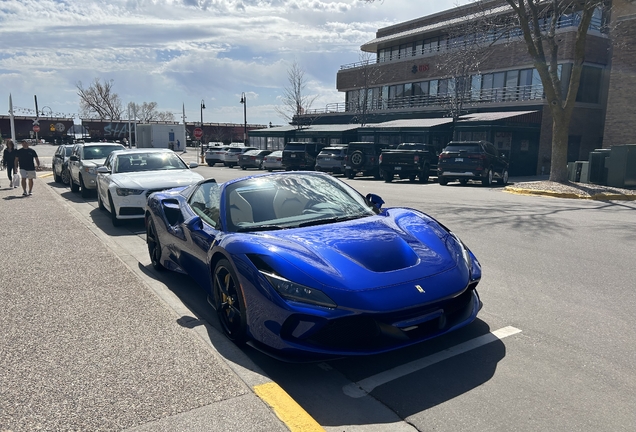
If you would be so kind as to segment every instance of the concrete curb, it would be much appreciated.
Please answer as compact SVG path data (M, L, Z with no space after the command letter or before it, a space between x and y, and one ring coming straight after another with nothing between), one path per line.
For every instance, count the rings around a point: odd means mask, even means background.
M558 192L543 190L525 189L508 186L503 189L506 192L514 194L522 195L545 196L557 198L580 199L604 201L620 200L625 201L632 201L636 200L636 194L632 195L618 194L596 194L592 196L572 193Z

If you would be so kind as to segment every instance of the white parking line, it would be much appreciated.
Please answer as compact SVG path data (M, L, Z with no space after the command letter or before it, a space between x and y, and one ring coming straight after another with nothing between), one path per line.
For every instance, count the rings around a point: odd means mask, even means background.
M343 392L347 395L353 398L359 398L365 396L377 387L452 357L493 342L521 332L521 330L514 327L508 326L487 334L483 335L427 357L413 361L354 383L349 384L343 387Z

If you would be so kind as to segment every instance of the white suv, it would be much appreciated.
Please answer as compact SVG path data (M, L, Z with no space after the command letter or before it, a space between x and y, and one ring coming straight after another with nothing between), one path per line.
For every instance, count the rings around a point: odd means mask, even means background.
M105 160L113 151L126 149L123 145L116 143L99 143L83 143L75 145L69 158L68 165L70 176L70 187L72 192L77 192L81 190L82 197L88 197L90 194L90 190L94 190L98 187L96 182L97 174L96 169L103 165Z

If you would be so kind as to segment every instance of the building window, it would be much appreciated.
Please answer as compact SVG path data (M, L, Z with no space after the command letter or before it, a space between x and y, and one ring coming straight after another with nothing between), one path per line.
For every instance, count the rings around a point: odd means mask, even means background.
M505 100L518 100L518 87L519 71L515 70L506 72L506 87Z
M471 100L476 101L480 100L481 96L482 76L480 75L473 75L471 78Z
M583 66L576 101L586 103L599 103L599 96L602 72L602 68L590 66Z

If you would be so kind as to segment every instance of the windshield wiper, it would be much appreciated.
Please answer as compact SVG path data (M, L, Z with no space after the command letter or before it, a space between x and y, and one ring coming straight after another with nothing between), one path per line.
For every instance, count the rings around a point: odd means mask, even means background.
M357 219L365 217L370 215L358 214L360 215L354 215L335 217L312 220L305 222L300 223L297 227L304 227L316 225L326 224L345 221L350 220Z
M269 224L263 224L265 225L260 225L241 227L236 230L236 232L249 232L258 231L275 230L279 230L289 228L284 226Z

